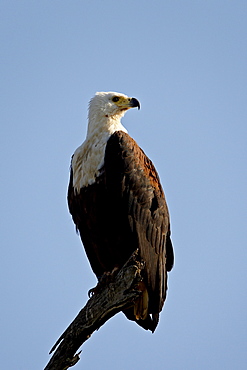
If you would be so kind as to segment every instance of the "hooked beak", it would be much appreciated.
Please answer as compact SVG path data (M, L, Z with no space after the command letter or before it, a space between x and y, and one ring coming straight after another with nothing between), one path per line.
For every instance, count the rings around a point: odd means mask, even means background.
M133 108L136 107L138 107L138 111L140 109L140 105L139 101L135 98L131 98L130 103L129 101L129 106Z

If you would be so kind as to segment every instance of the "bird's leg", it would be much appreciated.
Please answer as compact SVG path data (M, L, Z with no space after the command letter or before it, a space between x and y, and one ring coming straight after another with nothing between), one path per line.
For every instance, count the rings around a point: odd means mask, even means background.
M117 274L119 270L119 267L115 266L112 271L108 271L104 272L102 276L100 277L98 282L96 286L88 291L88 295L90 299L94 294L96 294L100 293L105 286L114 281L115 277Z

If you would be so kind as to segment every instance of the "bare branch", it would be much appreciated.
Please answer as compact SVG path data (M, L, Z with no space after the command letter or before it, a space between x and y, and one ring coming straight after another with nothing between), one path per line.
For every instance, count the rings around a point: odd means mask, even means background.
M92 296L87 303L74 320L56 342L50 352L51 354L56 348L56 350L46 367L45 370L65 370L75 365L79 360L79 356L80 352L76 354L76 352L80 347L91 335L94 331L98 329L109 319L119 312L133 305L133 302L139 297L140 293L135 287L136 283L140 281L141 277L140 273L143 268L143 264L137 260L137 252L135 252L119 272L116 277L115 280L103 288L101 292Z

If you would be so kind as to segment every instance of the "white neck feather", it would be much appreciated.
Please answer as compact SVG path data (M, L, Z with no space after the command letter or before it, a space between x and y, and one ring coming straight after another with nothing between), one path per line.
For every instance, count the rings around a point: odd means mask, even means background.
M104 163L105 148L108 140L113 133L120 130L127 133L127 131L120 121L125 112L121 112L121 114L113 116L107 116L100 117L89 113L88 128L86 139L82 145L75 151L72 162L73 176L73 185L76 192L79 193L81 188L94 183L99 175Z
M91 138L92 136L97 135L97 136L101 133L108 133L111 135L116 131L120 130L126 132L127 134L127 131L121 122L121 119L125 112L121 112L121 114L112 116L102 116L104 117L98 115L93 112L89 111L88 122L88 127L86 140Z

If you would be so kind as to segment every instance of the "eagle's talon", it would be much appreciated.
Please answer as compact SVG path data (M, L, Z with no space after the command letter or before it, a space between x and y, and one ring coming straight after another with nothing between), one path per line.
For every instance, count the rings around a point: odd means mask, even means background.
M95 290L96 286L95 288L91 288L88 292L88 297L91 298L92 298L95 293Z

